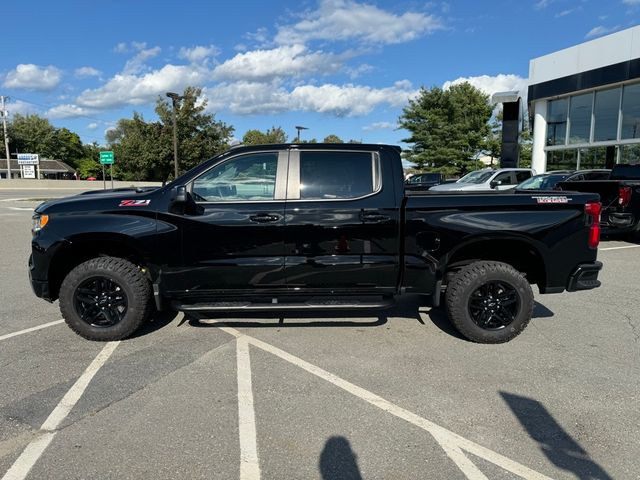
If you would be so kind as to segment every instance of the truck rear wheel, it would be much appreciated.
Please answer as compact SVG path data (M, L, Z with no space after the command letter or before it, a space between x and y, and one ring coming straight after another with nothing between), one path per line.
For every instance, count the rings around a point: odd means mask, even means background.
M506 343L521 333L529 323L532 315L534 300L533 293L530 285L523 275L511 266L502 262L482 261L467 265L453 276L447 287L446 300L449 318L458 331L468 339L480 343Z
M62 283L59 297L62 316L71 329L88 340L103 341L121 340L131 335L142 325L148 314L151 294L149 282L141 270L134 264L124 259L113 257L99 257L87 261L74 268L66 277Z

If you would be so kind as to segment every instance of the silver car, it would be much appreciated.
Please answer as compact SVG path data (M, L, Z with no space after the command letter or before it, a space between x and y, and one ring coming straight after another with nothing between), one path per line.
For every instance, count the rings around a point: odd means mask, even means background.
M520 183L530 178L535 175L535 171L531 169L518 168L488 169L472 171L453 183L443 184L432 187L429 191L476 191L505 190L513 188Z

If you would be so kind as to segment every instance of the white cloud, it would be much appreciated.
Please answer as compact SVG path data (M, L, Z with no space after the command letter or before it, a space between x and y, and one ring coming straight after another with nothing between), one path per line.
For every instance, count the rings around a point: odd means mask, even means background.
M161 52L161 48L159 47L146 48L146 43L138 43L134 42L134 46L138 51L132 58L127 61L123 70L123 73L128 74L136 74L144 71L146 61L156 56Z
M346 55L338 55L320 52L311 52L303 45L291 45L265 50L255 50L239 54L217 66L213 72L216 79L224 81L235 80L260 81L269 81L274 78L285 77L292 77L320 72L324 74L337 72L340 68Z
M89 115L94 113L94 111L74 104L63 104L50 108L45 114L46 116L52 118L72 118L84 116Z
M368 86L348 84L344 85L326 84L318 86L314 85L300 85L289 91L276 81L269 84L243 81L232 83L225 83L205 90L205 94L209 101L209 108L213 110L226 109L236 114L246 115L255 114L270 114L286 111L310 111L338 116L357 116L369 114L374 108L384 105L396 107L406 104L407 100L417 93L409 81L404 80L385 88L376 88Z
M129 52L129 48L127 43L125 42L120 42L114 47L113 51L117 53L125 53Z
M415 12L406 12L402 14L395 14L379 8L371 4L359 3L353 0L321 0L319 9L303 14L303 19L292 25L280 26L275 37L275 42L283 45L302 44L312 40L326 40L333 41L358 40L366 44L395 44L409 41L443 28L441 21L433 15Z
M88 66L84 66L84 67L77 68L74 72L75 76L78 77L83 77L98 76L102 73L100 71L92 67Z
M100 70L97 69L92 67L79 67L81 68L76 68L74 72L73 72L76 77L96 77L100 75Z
M640 0L623 0L623 4L631 6L639 6L640 4Z
M62 71L53 66L40 66L32 64L18 64L15 69L6 74L4 86L8 88L14 88L34 90L50 90L56 87L60 82L62 75Z
M555 0L539 0L534 4L534 8L538 10L544 9Z
M36 105L26 102L19 100L12 100L6 104L6 108L10 115L18 114L22 115L35 114L40 112Z
M366 131L381 130L385 130L387 129L392 130L398 128L398 125L395 123L388 122L384 121L386 122L375 122L366 126L362 127L362 130Z
M94 122L90 123L89 123L86 128L92 131L97 129L98 127L98 123Z
M187 60L193 63L205 61L209 58L217 56L221 52L217 47L213 45L208 46L182 47L179 52L179 57Z
M159 95L164 95L167 91L176 90L181 90L190 85L202 85L210 75L209 70L193 65L174 65L168 64L160 69L138 75L126 73L117 74L101 87L94 89L87 89L80 94L76 101L79 106L98 109L127 105L137 105L151 102Z
M486 75L471 77L461 77L452 81L448 81L443 84L443 89L447 89L451 86L466 82L479 89L486 94L491 95L498 92L509 91L518 91L523 98L526 98L528 84L528 80L517 75L511 74L499 74L495 76Z
M608 34L613 32L621 28L617 25L613 27L610 27L598 26L591 29L585 36L586 39L592 38Z

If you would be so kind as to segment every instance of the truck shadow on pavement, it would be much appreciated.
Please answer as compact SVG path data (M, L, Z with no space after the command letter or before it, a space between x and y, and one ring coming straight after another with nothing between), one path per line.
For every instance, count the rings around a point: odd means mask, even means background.
M224 312L193 312L185 313L185 318L182 322L187 321L190 326L198 328L209 328L221 325L239 328L317 328L323 327L338 328L350 328L377 327L387 324L390 318L401 318L415 320L423 325L429 320L444 333L461 340L469 341L456 330L450 322L444 308L434 308L424 304L423 299L416 295L403 298L393 307L381 310L337 310L325 311L319 310L273 311L228 313ZM536 301L532 318L546 318L554 316L553 312ZM200 322L204 320L219 320L215 324Z
M500 394L529 435L539 444L540 448L545 455L556 467L572 473L580 480L613 480L606 471L593 460L589 456L588 452L583 449L577 441L570 436L539 401L526 397L501 391Z
M319 461L319 468L322 480L362 480L362 476L357 463L357 457L353 451L349 442L345 437L339 436L333 436L327 440L321 453Z

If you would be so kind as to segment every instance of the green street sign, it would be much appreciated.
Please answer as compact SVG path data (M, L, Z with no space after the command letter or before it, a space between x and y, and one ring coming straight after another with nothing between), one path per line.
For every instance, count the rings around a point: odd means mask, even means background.
M100 154L100 163L104 165L109 165L114 163L114 152L112 151L101 151Z

